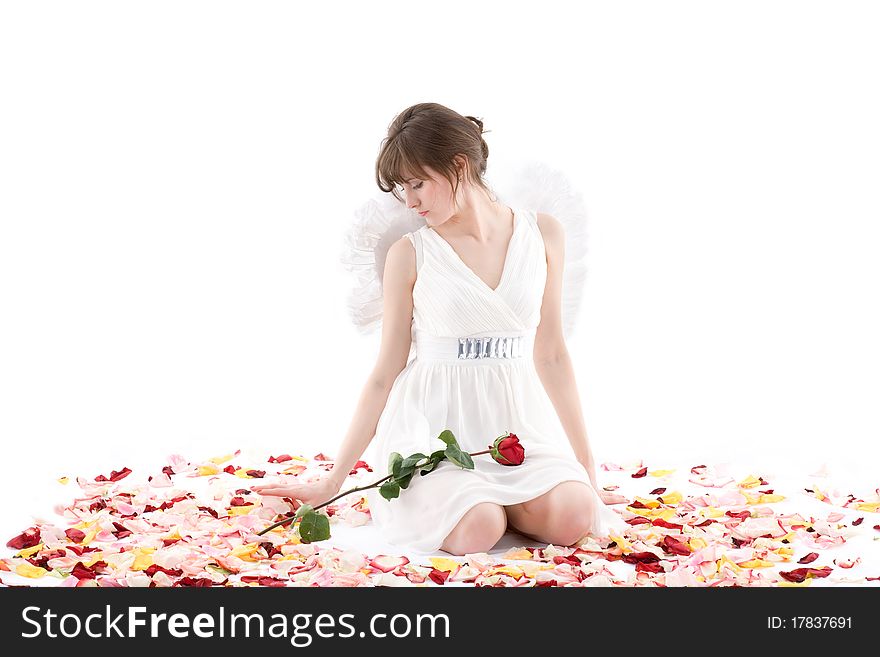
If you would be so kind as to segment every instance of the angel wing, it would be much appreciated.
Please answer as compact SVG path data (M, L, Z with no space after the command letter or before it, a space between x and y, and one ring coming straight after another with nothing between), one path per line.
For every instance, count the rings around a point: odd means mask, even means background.
M386 257L391 245L403 236L424 226L424 219L388 193L380 193L355 210L355 219L346 232L340 260L344 268L355 276L355 284L347 299L349 315L356 328L365 336L381 328L383 302L382 281ZM586 253L587 223L586 213L581 194L575 190L562 172L537 161L530 161L502 180L487 179L501 202L515 208L529 209L552 215L563 224L565 235L565 254L562 299L563 334L568 337L573 333L580 310L582 293L586 275L586 266L583 260Z

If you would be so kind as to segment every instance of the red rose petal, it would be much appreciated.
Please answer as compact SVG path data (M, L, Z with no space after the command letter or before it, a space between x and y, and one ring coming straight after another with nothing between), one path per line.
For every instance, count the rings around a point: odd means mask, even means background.
M553 558L553 563L558 564L556 565L565 563L569 564L573 566L579 567L583 564L579 559L566 556L558 555Z
M264 470L258 470L252 469L246 471L246 474L251 477L258 478L263 478L266 473Z
M124 467L121 471L111 471L111 474L109 478L102 475L98 475L95 479L96 482L116 482L128 476L132 471L128 467Z
M813 577L826 577L832 572L832 568L828 566L819 569L807 568L800 568L790 571L780 571L780 576L789 581L796 582L803 582L808 576Z
M432 567L432 571L429 573L428 577L437 584L443 585L449 576L449 571L442 571Z
M257 583L261 586L279 587L283 587L287 586L287 581L267 576L259 576L256 575L252 576L242 576L241 581L245 583Z
M7 542L6 546L13 549L19 550L34 546L40 543L40 528L33 527L26 530L17 536L11 539Z
M819 556L819 554L815 552L811 552L800 559L797 563L804 564L811 563L816 560Z
M363 460L358 460L349 474L352 475L356 474L358 469L364 469L369 472L373 472L372 468Z
M654 573L665 572L662 566L659 562L649 563L641 562L637 562L635 568L636 572L649 572Z
M647 472L647 467L643 467L635 473L630 476L633 478L640 478L646 476Z
M660 488L656 488L649 493L652 495L659 495L665 492L666 491L666 487L658 487Z
M79 579L96 579L96 573L92 569L85 567L82 563L78 561L72 569L70 574Z
M863 522L864 518L865 517L859 517L859 518L855 520L852 522L852 526L857 526L861 524Z
M65 534L69 540L75 543L80 543L85 538L85 534L83 531L73 528L65 530Z
M661 518L657 518L651 521L654 526L658 526L671 529L680 530L684 527L680 524L671 523Z
M172 577L180 577L184 572L180 569L170 569L159 566L155 564L152 564L144 571L150 578L158 572L162 572Z
M172 586L179 587L210 587L214 586L214 582L209 578L195 578L187 576L176 581Z
M664 538L661 546L668 552L679 555L689 555L691 551L690 547L676 538L667 535Z
M660 557L653 553L645 551L646 552L634 552L623 556L622 559L627 563L634 563L641 562L648 563L660 561Z

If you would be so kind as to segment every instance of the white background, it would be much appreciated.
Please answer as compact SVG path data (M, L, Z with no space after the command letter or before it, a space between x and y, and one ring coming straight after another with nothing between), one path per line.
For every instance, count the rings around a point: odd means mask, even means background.
M243 448L262 455L336 453L377 354L379 336L360 337L344 305L353 282L337 258L356 207L376 192L373 167L380 142L394 114L417 102L433 101L484 119L492 163L537 158L564 171L582 193L589 213L588 281L577 331L569 341L589 436L598 462L643 460L651 469L740 460L755 471L778 463L805 474L830 463L870 490L877 487L880 381L878 286L880 280L878 12L873 3L791 2L500 3L438 2L174 2L3 3L0 20L0 419L3 542L76 490L54 483L59 475L94 477L127 466L143 474L174 453L199 461Z

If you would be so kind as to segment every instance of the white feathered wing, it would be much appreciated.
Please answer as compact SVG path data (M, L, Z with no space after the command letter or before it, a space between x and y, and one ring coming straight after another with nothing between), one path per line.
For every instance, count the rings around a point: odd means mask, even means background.
M368 335L381 328L383 304L382 281L386 257L391 245L407 233L417 230L425 225L424 219L388 193L379 192L355 211L355 219L345 234L340 260L346 270L354 275L355 283L347 299L348 310L352 321L362 335ZM540 162L534 161L523 165L504 182L496 183L486 176L501 202L516 209L530 209L551 215L563 224L565 236L565 252L562 297L562 313L563 331L566 338L572 335L579 315L586 274L587 228L586 210L580 193L576 191L563 173Z

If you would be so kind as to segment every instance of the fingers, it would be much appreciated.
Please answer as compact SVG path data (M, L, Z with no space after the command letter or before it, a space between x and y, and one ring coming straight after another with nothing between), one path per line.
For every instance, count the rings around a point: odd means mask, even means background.
M286 486L266 486L254 491L262 495L277 496L288 496L292 497L298 493L299 491Z

